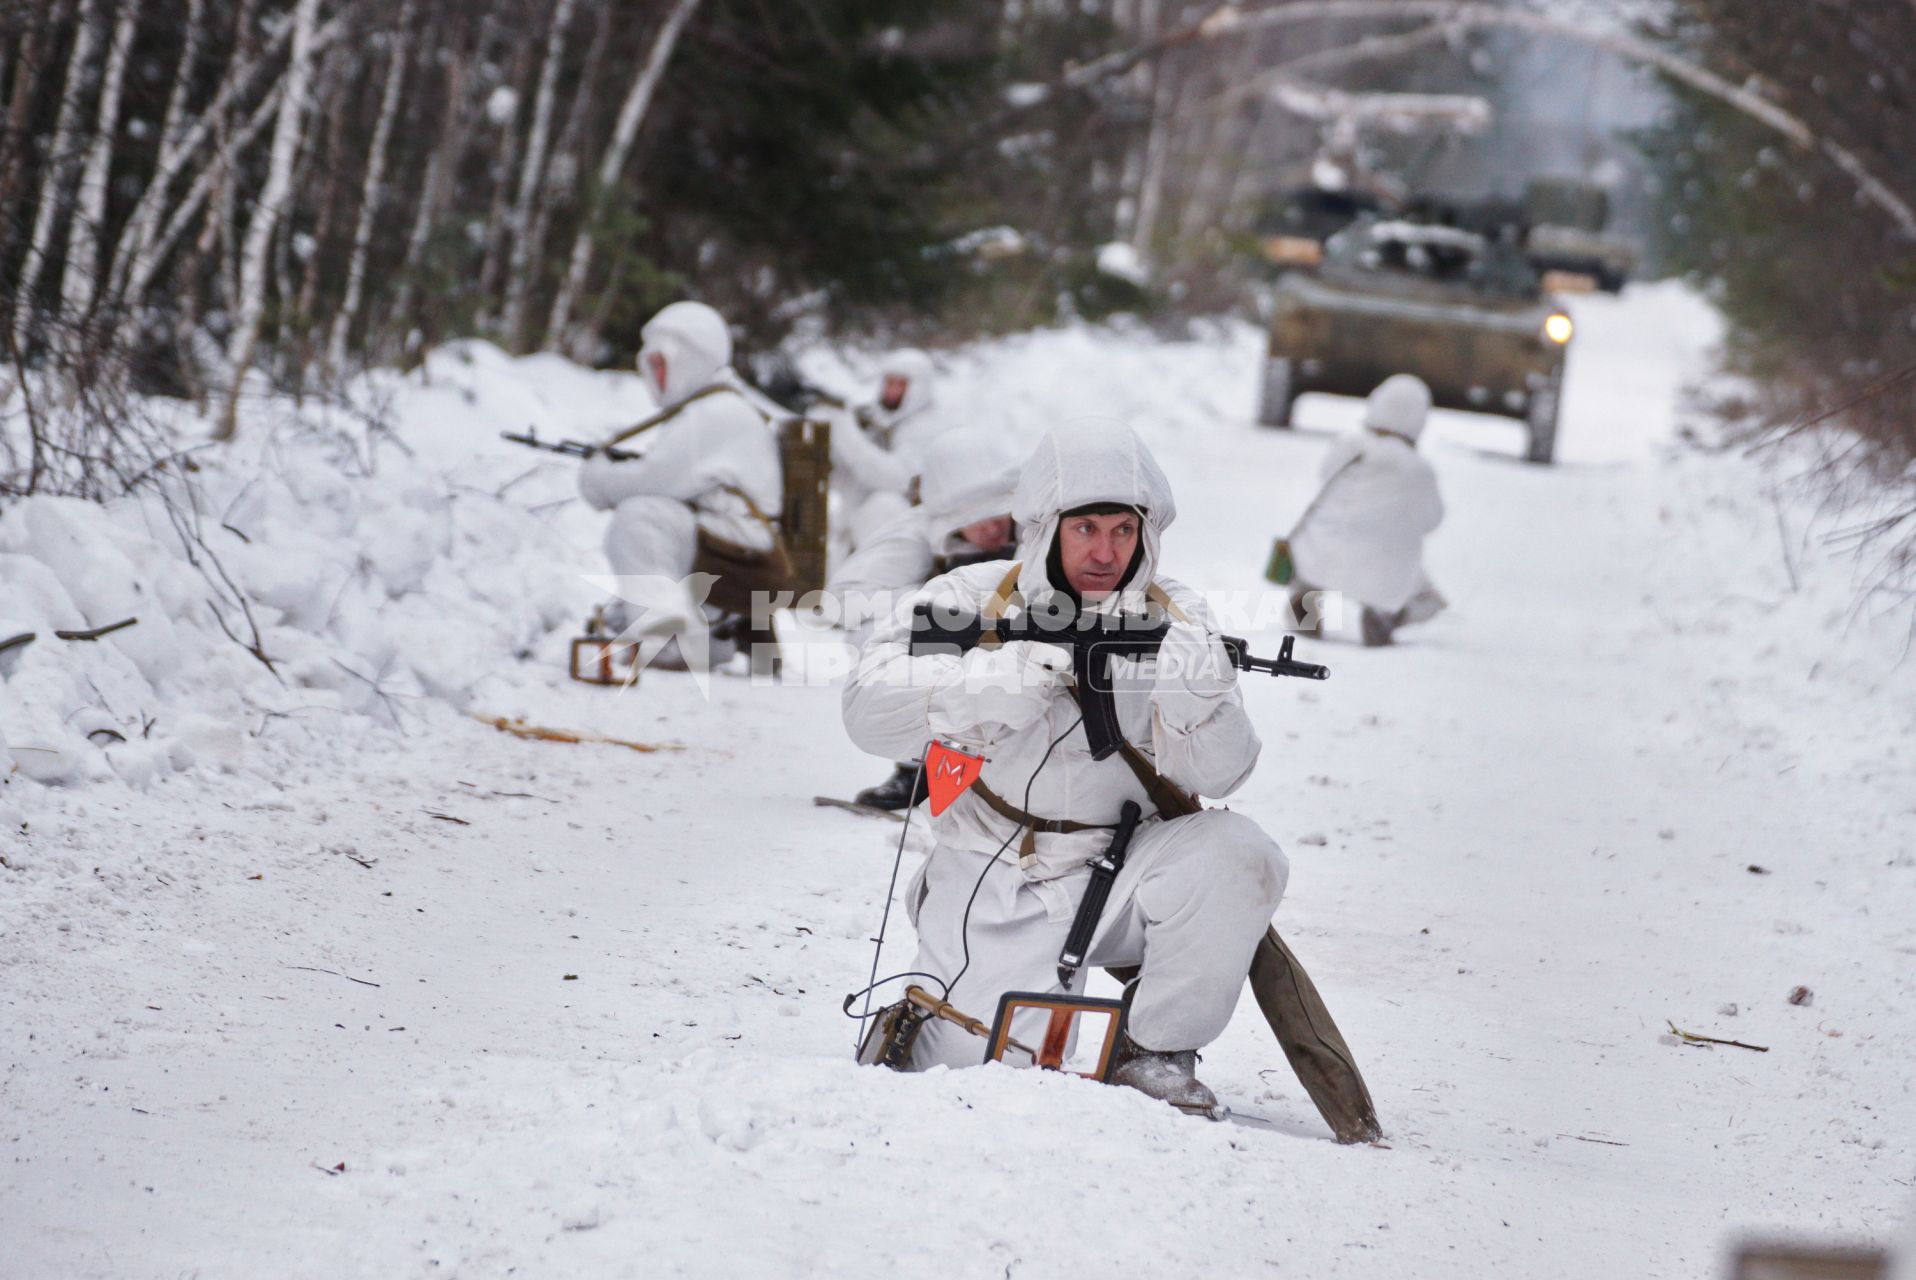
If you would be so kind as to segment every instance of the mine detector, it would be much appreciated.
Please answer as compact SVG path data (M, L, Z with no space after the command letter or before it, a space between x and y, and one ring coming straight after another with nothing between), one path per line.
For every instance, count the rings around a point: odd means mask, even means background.
M743 547L700 530L692 573L714 579L705 602L722 613L711 625L712 637L733 640L749 657L754 674L776 676L781 665L773 612L824 587L827 568L830 423L808 416L791 414L768 399L728 385L720 390L741 393L765 418L778 439L784 499L776 516L763 514L742 491L736 491L771 533L773 545L767 552ZM568 667L572 679L595 685L626 685L638 682L637 644L611 633L600 610L595 610L584 634L571 640ZM540 440L533 431L503 435L515 443L582 459L604 457L617 461L636 459L643 453L627 443L676 413L676 407L623 430L600 443Z
M859 1046L859 1062L909 1070L913 1045L926 1023L936 1018L982 1039L982 1060L1063 1072L1108 1082L1125 1024L1129 992L1141 969L1127 966L1106 968L1127 990L1127 1000L1114 1001L1076 994L1109 893L1121 871L1144 808L1137 801L1126 800L1107 849L1088 863L1089 879L1057 958L1058 990L1006 992L990 1024L923 986L909 986L902 999L865 1015L871 1019ZM1136 775L1158 816L1170 820L1202 811L1201 801L1160 777L1117 728L1112 663L1154 655L1170 633L1170 623L1158 614L1074 617L1031 612L1015 619L947 618L928 601L912 612L911 653L951 653L1021 641L1059 645L1072 653L1072 692L1080 707L1087 745L1096 760L1118 755ZM1273 925L1256 946L1246 978L1254 999L1297 1077L1340 1143L1376 1142L1383 1128L1353 1055L1312 980ZM984 760L934 740L927 748L923 771L933 817L978 780ZM1280 677L1327 680L1329 668L1293 658L1295 637L1286 636L1275 659L1255 657L1240 638L1222 636L1217 639L1234 669ZM845 998L844 1010L877 987L878 952L873 953L873 984ZM1225 1108L1210 1119L1240 1118ZM883 923L875 944L883 947Z

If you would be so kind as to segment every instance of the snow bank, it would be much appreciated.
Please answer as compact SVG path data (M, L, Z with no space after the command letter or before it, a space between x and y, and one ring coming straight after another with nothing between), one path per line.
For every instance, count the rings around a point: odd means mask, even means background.
M11 767L33 784L78 785L117 779L137 788L194 765L271 774L281 755L318 737L388 736L410 719L472 709L512 684L514 664L581 615L594 594L579 575L598 568L594 522L571 503L572 465L501 442L500 430L533 427L548 436L590 435L652 411L638 376L594 373L547 357L513 360L488 345L468 342L437 351L416 374L373 373L349 389L350 410L259 405L242 424L237 444L199 451L196 487L148 491L102 506L58 497L31 497L0 512L0 637L31 631L39 637L0 669L0 723L7 727ZM206 425L163 403L183 441L205 433ZM55 638L128 620L138 623L91 642Z

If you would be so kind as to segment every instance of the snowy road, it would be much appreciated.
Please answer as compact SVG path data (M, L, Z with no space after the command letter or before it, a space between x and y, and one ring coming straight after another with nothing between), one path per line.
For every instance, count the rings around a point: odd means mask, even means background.
M1332 680L1247 685L1266 751L1250 786L1232 801L1285 844L1294 874L1278 921L1324 991L1363 1066L1388 1134L1388 1149L1335 1147L1247 1001L1204 1065L1218 1092L1279 1122L1278 1135L1198 1122L1094 1084L995 1070L898 1077L853 1068L839 998L862 981L897 828L810 806L883 775L838 729L836 690L718 680L708 707L685 681L658 675L624 698L565 684L556 635L485 710L678 747L658 753L517 741L437 709L262 779L247 773L182 775L150 790L48 791L10 856L0 949L0 1276L1050 1275L1128 1266L1153 1274L1692 1276L1718 1269L1730 1241L1748 1233L1885 1238L1916 1178L1916 690L1883 636L1844 623L1848 586L1836 568L1787 543L1745 463L1662 450L1709 320L1684 296L1653 289L1582 308L1561 468L1514 464L1514 428L1452 416L1430 444L1452 514L1431 549L1432 573L1457 607L1389 652L1320 643ZM998 344L958 362L957 395L1035 429L1059 413L1107 412L1134 422L1159 451L1183 509L1165 544L1167 570L1212 590L1254 589L1270 538L1304 502L1317 452L1356 406L1306 398L1294 434L1249 426L1255 335L1194 345L1066 332ZM1669 1044L1667 1022L1770 1051Z

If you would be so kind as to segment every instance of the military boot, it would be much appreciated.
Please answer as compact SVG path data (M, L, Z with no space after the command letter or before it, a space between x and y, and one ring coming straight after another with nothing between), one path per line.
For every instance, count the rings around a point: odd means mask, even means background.
M915 800L921 766L919 762L897 763L891 777L877 785L858 792L854 799L856 803L883 810L896 811L910 808Z
M1197 1050L1155 1051L1139 1047L1125 1032L1114 1052L1114 1064L1108 1076L1109 1083L1130 1087L1188 1113L1216 1120L1224 1119L1228 1109L1220 1103L1213 1092L1196 1077Z
M1362 611L1360 622L1362 644L1366 647L1381 647L1391 645L1398 615L1388 615L1367 606Z

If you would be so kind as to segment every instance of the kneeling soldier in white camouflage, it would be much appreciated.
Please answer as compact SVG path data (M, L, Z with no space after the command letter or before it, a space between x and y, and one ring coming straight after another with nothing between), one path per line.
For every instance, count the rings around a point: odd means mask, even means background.
M1159 536L1176 514L1167 480L1136 434L1116 425L1072 424L1047 434L1021 472L1014 500L1020 559L972 565L938 577L875 630L844 693L844 718L852 739L865 750L899 759L915 756L932 736L986 759L980 778L935 820L936 845L905 896L921 941L912 969L948 985L943 996L960 1009L988 1015L1005 991L1058 992L1059 951L1089 880L1087 863L1104 851L1127 800L1145 811L1071 991L1081 991L1088 966L1141 967L1111 1079L1190 1111L1222 1116L1217 1099L1195 1075L1197 1052L1223 1032L1285 886L1289 866L1279 847L1250 818L1218 808L1162 819L1166 792L1227 796L1248 778L1260 751L1228 661L1195 592L1158 573ZM989 619L1057 609L1134 614L1155 606L1173 621L1157 661L1143 660L1114 683L1121 751L1095 759L1068 676L1072 653L1054 644L1017 640L964 653L911 655L912 605ZM965 1065L980 1060L978 1042L950 1023L932 1020L916 1035L911 1065Z
M683 300L666 306L644 326L638 365L662 408L651 420L643 456L627 462L594 456L581 471L579 489L590 506L613 513L605 538L605 553L614 574L621 576L620 597L605 610L611 632L618 635L631 626L653 652L679 633L702 631L706 612L686 585L703 538L743 556L770 551L784 492L777 439L761 413L740 389L731 370L732 342L722 317L707 305Z

